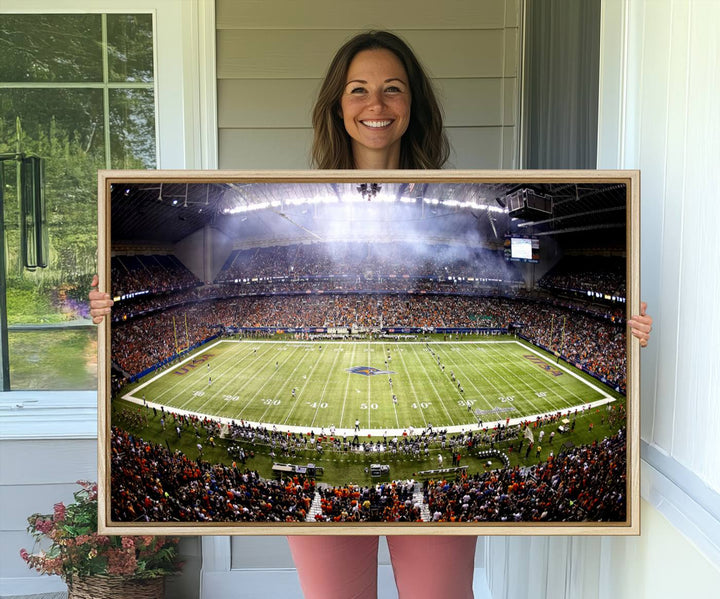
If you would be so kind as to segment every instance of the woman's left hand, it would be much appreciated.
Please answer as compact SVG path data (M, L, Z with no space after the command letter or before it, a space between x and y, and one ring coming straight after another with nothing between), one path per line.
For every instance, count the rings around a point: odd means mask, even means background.
M639 315L635 315L626 323L631 327L631 332L635 337L639 339L641 347L647 347L653 321L652 317L646 314L647 305L646 302L641 302Z

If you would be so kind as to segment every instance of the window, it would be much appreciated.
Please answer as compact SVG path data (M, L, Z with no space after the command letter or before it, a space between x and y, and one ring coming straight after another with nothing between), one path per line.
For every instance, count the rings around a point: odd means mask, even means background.
M103 168L155 168L157 151L155 117L154 33L153 14L5 14L0 21L0 141L5 289L7 309L2 321L2 332L8 343L0 346L4 389L94 389L97 384L96 361L96 331L88 317L86 300L92 274L96 272L97 224L97 170ZM40 156L44 163L44 221L49 249L46 268L26 268L21 251L21 220L17 157Z

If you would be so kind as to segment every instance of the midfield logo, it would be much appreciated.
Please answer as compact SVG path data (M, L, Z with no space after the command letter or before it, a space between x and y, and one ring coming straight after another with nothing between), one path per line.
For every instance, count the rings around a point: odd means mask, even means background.
M357 366L345 370L353 374L357 374L365 376L386 375L395 374L395 371L384 370L380 370L376 368L367 366Z

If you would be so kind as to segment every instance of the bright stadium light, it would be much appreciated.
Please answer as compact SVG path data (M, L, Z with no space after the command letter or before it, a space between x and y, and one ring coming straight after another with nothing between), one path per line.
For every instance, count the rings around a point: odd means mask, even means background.
M341 203L346 204L356 204L368 202L369 192L364 195L360 193L347 192L339 196L335 194L326 194L310 197L297 197L287 198L282 201L278 200L250 203L222 210L224 214L235 214L251 212L272 208L280 208L284 206L323 205L328 205ZM485 204L478 201L463 201L454 199L420 198L403 196L399 198L389 190L385 191L378 187L372 197L372 202L387 204L401 203L406 204L416 204L420 202L433 206L439 206L497 213L508 213L507 208L498 207Z

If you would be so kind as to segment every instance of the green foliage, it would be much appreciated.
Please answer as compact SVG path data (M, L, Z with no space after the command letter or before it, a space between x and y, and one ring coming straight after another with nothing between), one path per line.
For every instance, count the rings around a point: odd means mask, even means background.
M180 571L181 567L177 554L178 539L149 536L107 536L97 534L98 514L97 485L86 481L77 481L82 488L74 493L75 502L66 506L62 503L55 504L53 514L33 514L28 517L28 531L36 541L34 551L39 549L40 544L50 542L49 548L32 553L22 548L20 555L27 564L42 574L59 575L66 581L93 576L111 575L137 579L164 576Z
M153 89L111 89L110 130L105 129L103 89L74 87L6 88L0 96L0 153L35 155L45 159L45 194L50 251L48 268L29 273L21 264L18 196L16 190L16 163L12 160L2 163L5 179L3 205L5 228L3 232L9 287L19 286L24 292L27 281L38 290L36 294L24 295L9 308L10 321L17 323L53 322L52 313L64 313L71 318L86 316L69 298L86 302L90 275L97 271L97 170L103 168L151 168L155 166L155 135ZM39 82L103 83L103 50L108 49L110 82L153 83L153 35L151 15L107 15L108 46L102 46L102 15L62 14L4 15L0 22L0 48L4 57L0 67L0 81L31 84ZM106 157L106 147L110 147L110 163Z
M16 279L9 283L7 292L8 320L10 325L28 322L59 322L63 320L62 315L54 313L49 297L42 294L39 288L33 285L28 280Z

